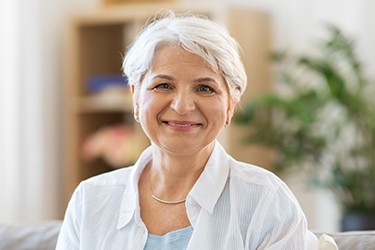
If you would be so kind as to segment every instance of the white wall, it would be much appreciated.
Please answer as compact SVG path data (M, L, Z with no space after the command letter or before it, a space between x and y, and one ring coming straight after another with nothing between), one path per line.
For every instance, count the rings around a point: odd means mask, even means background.
M60 185L59 180L60 165L59 153L60 95L59 90L62 83L62 64L61 59L62 49L63 27L66 20L69 8L73 1L21 0L2 0L1 7L0 23L2 24L0 32L2 41L0 63L1 102L0 109L1 116L0 143L0 195L1 199L0 212L0 222L15 221L31 221L56 218L58 214Z
M12 23L14 27L18 27L18 15L13 13L17 13L18 3L15 1L10 1L6 2L2 2L0 6L0 32L1 36L0 43L0 73L0 195L1 199L0 210L0 215L2 220L5 216L15 216L16 212L13 208L7 204L11 200L14 207L18 207L18 196L13 195L19 191L18 183L14 181L18 175L19 170L8 166L18 166L18 161L17 152L19 139L18 132L19 117L14 110L18 110L18 94L19 90L17 85L11 84L17 80L17 70L18 58L17 54L18 48L17 43L19 35L16 28L10 30L7 24Z

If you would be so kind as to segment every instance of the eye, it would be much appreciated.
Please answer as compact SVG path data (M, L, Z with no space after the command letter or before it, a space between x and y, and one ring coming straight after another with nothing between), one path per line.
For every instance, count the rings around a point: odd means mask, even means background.
M155 90L165 90L172 89L172 86L170 84L166 83L160 83L162 84L158 84L154 87L152 88Z
M201 93L204 94L214 94L215 92L215 90L213 88L206 85L202 85L198 86L196 90Z

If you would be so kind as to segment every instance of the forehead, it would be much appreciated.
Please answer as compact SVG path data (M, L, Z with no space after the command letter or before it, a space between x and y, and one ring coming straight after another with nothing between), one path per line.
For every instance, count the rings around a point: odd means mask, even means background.
M181 47L182 46L166 44L156 48L153 59L151 63L151 68L159 67L173 63L182 64L187 64L192 63L190 64L202 66L212 69L211 68L208 64L203 58L196 54L189 52Z
M212 68L203 58L196 54L188 51L179 46L175 45L165 45L158 47L155 51L153 59L151 63L149 73L154 73L167 75L168 74L181 74L185 75L187 74L192 77L196 77L197 76L202 77L204 76L216 78L217 80L224 81L222 75L214 70Z

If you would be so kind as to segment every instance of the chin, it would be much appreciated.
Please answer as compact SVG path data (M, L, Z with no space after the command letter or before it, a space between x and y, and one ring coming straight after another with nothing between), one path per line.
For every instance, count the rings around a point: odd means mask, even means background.
M173 142L163 143L161 146L159 143L158 147L162 150L169 153L176 155L189 155L200 152L201 151L205 149L212 149L214 144L213 145L214 140L208 143L197 142L197 141L193 139L190 144L187 140L178 142Z

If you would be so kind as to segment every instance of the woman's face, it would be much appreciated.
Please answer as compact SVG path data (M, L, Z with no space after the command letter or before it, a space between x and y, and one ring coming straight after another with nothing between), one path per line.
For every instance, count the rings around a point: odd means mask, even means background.
M212 144L222 129L232 117L235 104L229 96L225 81L220 73L215 73L202 58L177 46L165 45L157 49L150 69L144 76L140 86L132 89L135 100L135 115L138 116L143 129L152 142L164 151L176 154L187 154L196 153Z

